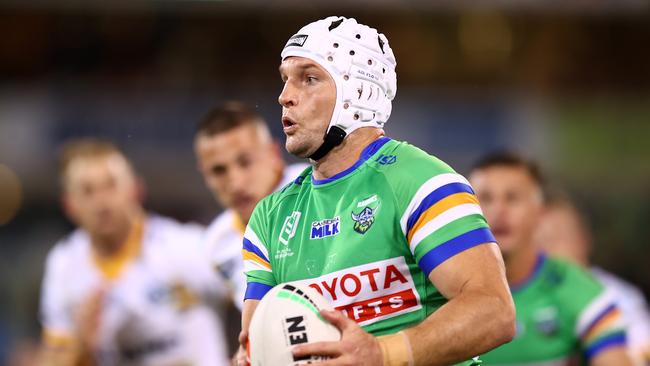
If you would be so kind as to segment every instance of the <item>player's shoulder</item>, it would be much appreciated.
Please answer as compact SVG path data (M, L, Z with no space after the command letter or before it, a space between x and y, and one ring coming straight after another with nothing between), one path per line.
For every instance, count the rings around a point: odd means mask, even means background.
M62 270L79 261L83 256L89 252L90 244L88 235L82 229L76 229L56 242L52 248L48 252L46 259L46 263L47 267L53 270Z
M227 209L222 212L215 217L205 230L205 236L206 240L210 240L213 238L218 238L222 236L235 230L233 225L234 219L234 213L231 209Z
M194 222L188 222L184 223L169 217L153 213L148 213L146 220L146 230L152 234L169 235L174 235L201 236L205 229L202 225Z
M379 152L373 161L377 166L388 167L392 165L403 169L418 168L423 168L429 170L428 174L434 175L444 173L454 172L450 165L439 158L427 152L422 149L407 142L390 139Z
M196 223L191 222L187 223L180 222L172 218L153 213L148 213L144 224L143 245L147 247L155 247L161 250L167 249L168 251L175 252L175 249L185 250L189 247L202 243L205 231L204 227Z
M298 175L293 178L286 184L278 190L269 195L260 201L257 207L262 206L266 212L274 210L282 202L297 196L303 188L303 184L312 175L313 168L310 164L300 171Z
M373 171L384 176L388 183L396 187L400 191L412 194L414 190L417 190L427 183L434 189L440 186L451 183L461 183L469 185L466 179L455 171L449 164L419 148L406 142L389 139L384 145L373 157L369 163Z
M564 259L553 257L547 257L545 268L542 279L544 282L544 290L554 293L558 301L562 302L564 306L578 311L604 292L604 287L589 271L574 263Z

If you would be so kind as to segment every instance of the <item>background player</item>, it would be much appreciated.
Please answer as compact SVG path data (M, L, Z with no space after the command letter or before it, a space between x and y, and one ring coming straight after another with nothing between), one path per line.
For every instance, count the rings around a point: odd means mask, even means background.
M582 354L591 365L627 365L631 363L625 352L625 334L620 312L613 299L594 278L574 264L551 258L540 252L533 239L543 207L542 177L536 165L512 154L505 153L487 156L478 162L470 174L470 181L474 187L486 217L498 241L504 255L507 277L517 309L517 334L513 341L490 352L482 357L488 365L511 364L521 365L546 363L561 365L569 364L571 357Z
M243 233L255 206L262 198L292 181L306 168L307 164L294 164L285 166L279 146L272 138L267 125L262 116L241 102L228 102L209 111L198 126L195 139L195 152L199 169L207 186L217 200L226 210L216 217L207 229L206 240L213 260L219 271L224 274L234 288L234 301L240 311L243 305L246 283L241 252Z
M260 298L275 284L299 280L319 290L340 312L324 312L324 316L342 331L341 342L311 344L294 348L294 356L323 355L334 357L324 365L427 365L463 362L510 339L514 333L514 311L504 275L500 254L467 181L443 162L410 145L383 137L383 126L389 117L396 90L395 58L386 38L375 30L343 17L331 17L305 26L288 41L283 51L280 73L285 86L278 99L283 108L282 123L287 136L286 147L291 154L311 160L312 166L291 185L261 201L256 208L244 235L244 255L248 284L242 320L245 331Z
M567 259L588 269L614 296L626 323L628 348L635 365L645 365L650 364L650 314L646 300L640 290L635 286L612 273L598 267L590 265L590 258L593 248L591 232L581 213L569 199L560 195L554 195L546 200L540 223L537 228L535 238L537 245L545 250L549 255Z
M62 148L60 172L63 190L62 199L65 212L79 228L58 243L48 254L41 300L44 343L43 365L74 365L86 363L104 365L221 365L227 363L219 321L210 306L225 295L224 285L213 273L200 248L201 229L197 227L182 225L170 219L145 213L140 202L142 190L130 163L116 147L107 142L86 139L71 142Z

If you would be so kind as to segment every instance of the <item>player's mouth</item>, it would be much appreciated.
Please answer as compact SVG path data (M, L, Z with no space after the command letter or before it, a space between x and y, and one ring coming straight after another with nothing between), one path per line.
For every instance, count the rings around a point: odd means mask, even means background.
M289 135L294 133L298 126L295 122L294 120L287 116L283 116L282 119L283 130L285 134Z
M495 226L491 227L491 230L494 235L498 237L507 236L509 235L511 230L508 227L504 226Z

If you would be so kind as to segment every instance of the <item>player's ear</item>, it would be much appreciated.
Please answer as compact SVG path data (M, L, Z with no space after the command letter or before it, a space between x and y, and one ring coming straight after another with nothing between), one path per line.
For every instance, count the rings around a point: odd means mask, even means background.
M137 176L136 175L134 184L135 186L134 192L135 196L134 198L140 203L142 204L146 198L147 190L146 184L145 183L141 176Z
M77 217L78 216L75 208L71 201L71 200L68 194L65 191L61 193L60 197L60 201L61 207L64 213L69 219L70 220L75 223L78 222Z
M282 148L280 144L277 139L273 139L270 145L271 145L270 149L271 149L273 156L278 159L282 159Z

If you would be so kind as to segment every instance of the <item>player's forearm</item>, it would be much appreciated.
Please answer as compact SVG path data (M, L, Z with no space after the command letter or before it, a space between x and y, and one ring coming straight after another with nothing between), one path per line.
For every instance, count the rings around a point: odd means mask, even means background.
M242 310L242 330L247 332L254 312L256 308L259 303L259 300L247 299L244 303Z
M415 365L448 365L470 359L511 340L515 332L515 311L509 294L496 294L479 289L464 291L439 309L416 327L405 330L410 344Z

